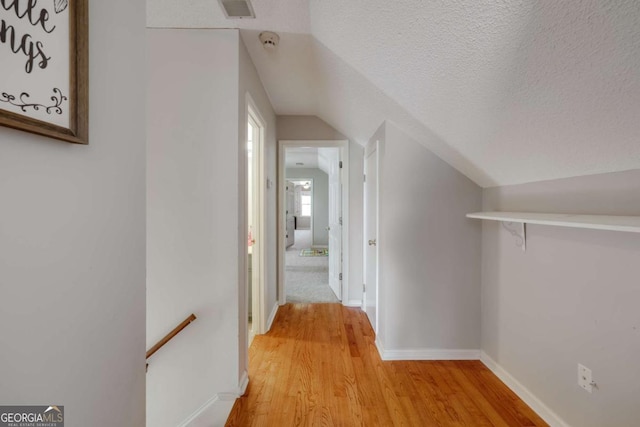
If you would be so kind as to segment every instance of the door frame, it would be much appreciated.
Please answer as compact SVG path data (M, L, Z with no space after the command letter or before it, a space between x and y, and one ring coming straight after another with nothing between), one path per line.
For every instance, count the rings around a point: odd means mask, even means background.
M265 287L267 274L266 251L266 193L266 167L265 160L266 140L266 123L251 95L246 93L246 112L244 126L251 120L258 125L259 134L258 143L254 143L253 151L255 170L256 174L252 176L254 197L253 211L256 215L253 234L255 240L254 249L259 256L252 256L252 330L247 329L247 348L252 339L251 332L255 335L265 333L266 324ZM249 228L248 223L249 214L247 205L245 205L245 228L243 246L246 247ZM247 278L244 288L248 290L248 253L245 249L245 274ZM244 322L248 323L248 291L245 298ZM248 181L244 192L245 202L248 198ZM247 165L246 148L245 144L245 165ZM245 170L245 181L248 175Z
M368 221L369 221L367 207L368 203L367 181L363 182L363 281L365 286L362 299L362 309L366 314L367 292L374 292L376 317L375 318L375 324L371 325L376 335L378 334L380 313L379 312L379 288L380 254L379 245L380 235L379 231L380 219L380 153L381 145L379 139L368 143L364 150L363 169L366 178L368 170L367 167L367 158L372 155L375 155L376 182L375 189L376 203L375 207L376 215L376 224L375 228L376 240L375 252L376 256L375 283L371 284L367 283L367 262L368 242L369 236L367 235Z
M342 290L342 304L346 305L349 286L349 234L349 140L278 140L278 194L277 215L278 229L277 242L278 252L277 256L278 272L277 276L278 288L278 303L283 306L286 302L285 277L285 263L286 241L284 237L286 233L286 221L285 217L286 205L286 173L285 156L287 148L304 147L321 147L340 148L340 157L343 164L341 172L342 196Z
M305 181L309 181L311 186L311 209L310 222L310 226L312 245L313 247L313 230L314 220L313 209L315 205L313 200L315 188L314 179L312 178L290 178L289 181L294 182ZM286 187L286 183L285 181L285 185ZM295 233L295 229L294 227L294 231Z

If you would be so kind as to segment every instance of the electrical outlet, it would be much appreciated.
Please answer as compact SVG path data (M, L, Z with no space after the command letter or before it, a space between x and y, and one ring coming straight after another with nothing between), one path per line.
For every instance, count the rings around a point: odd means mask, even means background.
M592 371L588 368L581 364L578 364L578 385L585 390L590 393L592 393L593 389Z

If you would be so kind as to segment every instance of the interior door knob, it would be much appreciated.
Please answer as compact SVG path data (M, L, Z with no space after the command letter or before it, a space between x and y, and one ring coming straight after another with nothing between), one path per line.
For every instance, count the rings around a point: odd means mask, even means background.
M368 245L371 246L376 246L376 243L377 245L376 239L372 239L374 240L368 240Z

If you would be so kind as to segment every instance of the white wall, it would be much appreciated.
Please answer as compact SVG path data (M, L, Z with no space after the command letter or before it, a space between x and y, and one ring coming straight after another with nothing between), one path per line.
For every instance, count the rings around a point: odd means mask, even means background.
M239 363L239 237L241 222L239 211L239 103L238 98L239 64L239 35L237 30L203 30L156 29L148 31L148 221L147 345L151 346L192 312L199 318L150 359L147 381L147 425L155 427L176 426L209 400L221 393L238 393Z
M481 228L479 224L465 218L466 213L476 211L481 207L482 190L477 185L408 136L391 123L386 122L380 155L379 234L378 238L379 258L379 339L384 349L390 351L413 351L411 358L428 358L429 350L454 350L455 355L458 350L478 350L480 346L480 270Z
M514 240L498 223L486 221L483 225L482 315L482 350L569 425L589 427L637 425L640 418L640 366L637 359L640 354L640 285L640 236L630 233L527 225L527 251L523 252L515 246ZM622 215L640 215L640 170L589 176L488 189L484 190L484 210L494 210ZM591 369L599 389L589 394L577 386L577 363L582 363Z
M278 139L283 140L345 140L349 139L328 124L316 116L306 116L302 115L298 116L285 115L277 117L278 135Z
M313 179L312 204L312 233L313 245L317 245L324 246L328 245L328 233L327 229L328 225L329 211L328 175L323 171L317 168L287 168L286 173L286 179Z
M245 212L247 197L246 168L247 114L247 94L251 97L265 125L264 134L264 155L266 180L270 180L274 184L268 189L265 180L262 184L265 197L265 223L266 229L265 240L265 274L266 280L263 313L266 322L277 303L277 242L276 238L277 220L276 208L277 204L277 188L275 184L277 173L276 117L265 90L242 40L239 41L239 52L238 129L238 139L239 157L246 160L240 162L238 181L240 198L239 212ZM247 333L246 328L247 311L245 311L246 287L242 287L239 295L240 313L240 336L245 337ZM248 367L248 343L241 338L240 343L240 377ZM240 242L246 242L246 217L241 215ZM246 283L247 265L241 261L239 271L240 283ZM239 259L244 260L246 245L239 245Z
M68 426L119 426L138 427L145 424L144 295L145 271L145 62L145 1L114 0L109 2L90 1L90 146L78 146L0 127L0 370L0 403L5 404L39 404L56 403L64 406Z
M364 151L362 146L350 140L349 145L349 260L350 269L347 273L349 286L348 292L343 301L347 304L360 306L362 300L362 290L363 276L362 272L363 254L363 191ZM346 140L350 139L339 132L316 116L277 116L277 140Z

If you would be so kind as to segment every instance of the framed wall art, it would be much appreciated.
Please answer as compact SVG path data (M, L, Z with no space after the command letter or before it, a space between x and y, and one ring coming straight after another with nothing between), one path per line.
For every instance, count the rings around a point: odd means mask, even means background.
M73 143L88 144L88 0L0 0L0 125L33 133Z

